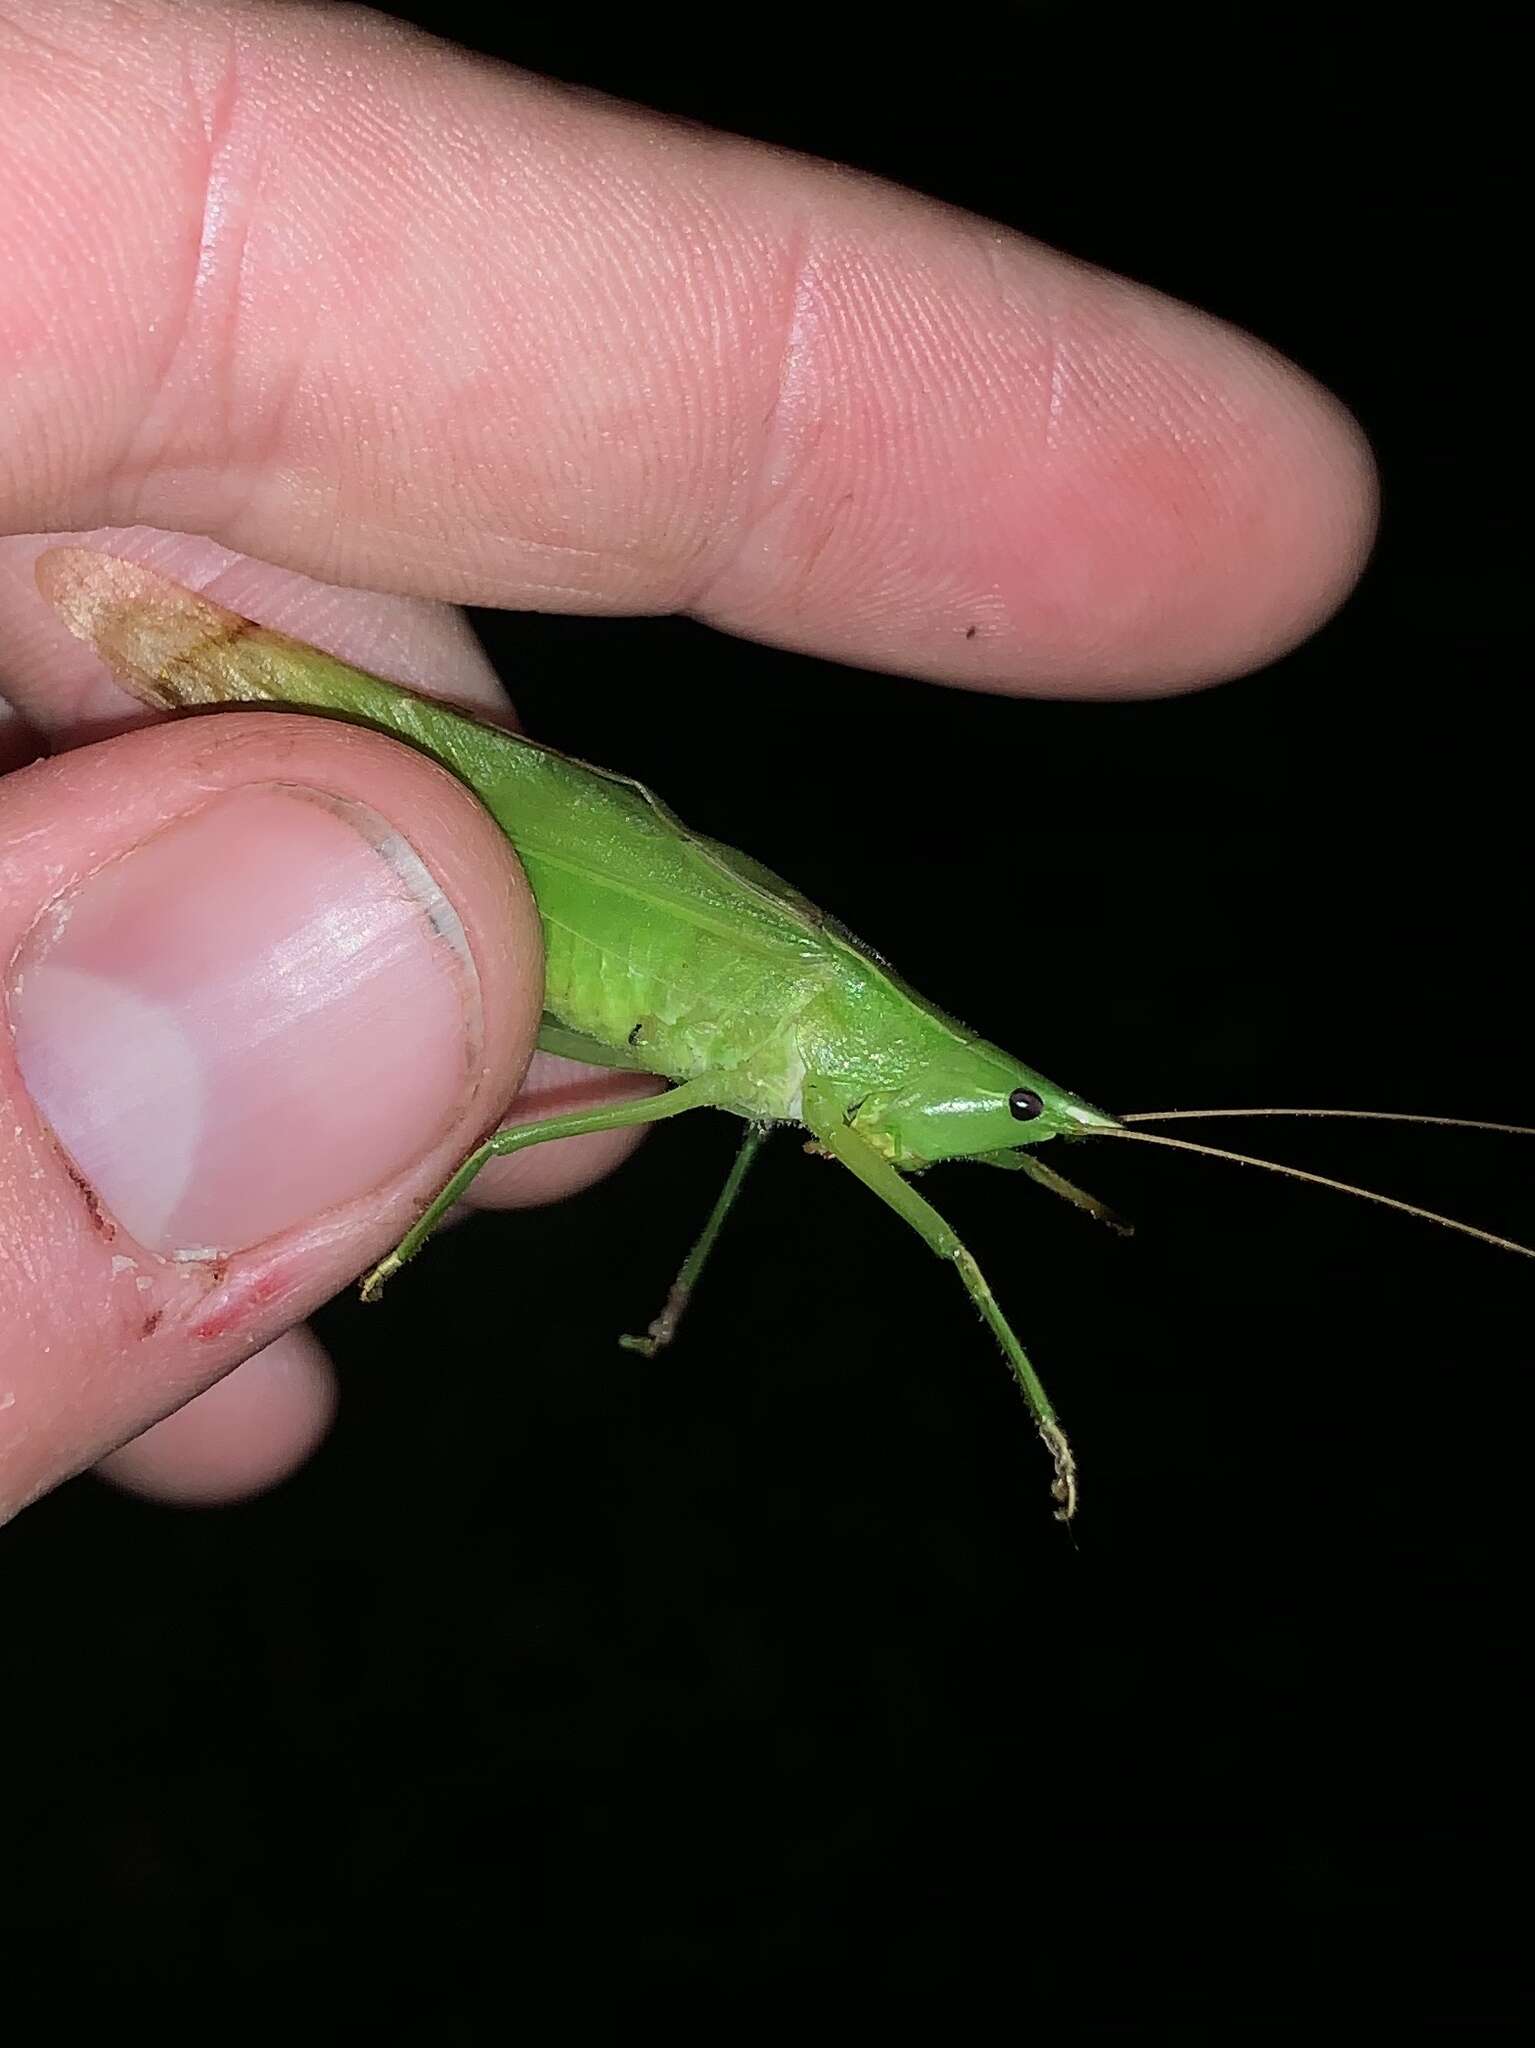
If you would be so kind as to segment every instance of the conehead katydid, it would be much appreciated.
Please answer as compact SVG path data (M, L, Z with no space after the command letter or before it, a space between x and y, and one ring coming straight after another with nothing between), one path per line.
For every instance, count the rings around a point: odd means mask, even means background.
M709 1106L741 1117L747 1130L726 1184L650 1332L623 1342L649 1354L667 1343L763 1136L775 1125L801 1125L813 1150L841 1162L952 1267L1001 1348L1053 1461L1056 1517L1069 1521L1077 1506L1076 1460L1044 1388L970 1251L908 1177L937 1162L965 1158L1022 1171L1108 1222L1108 1211L1033 1155L1045 1140L1111 1136L1214 1154L1364 1196L1533 1257L1529 1248L1367 1190L1137 1128L1154 1116L1113 1117L962 1026L917 995L885 963L783 881L733 849L689 831L644 788L352 668L287 636L260 627L140 566L89 550L60 547L39 558L38 581L67 622L141 699L164 710L260 701L337 715L401 739L434 757L478 795L511 841L526 871L543 923L547 971L541 1049L667 1079L667 1091L499 1130L468 1157L397 1247L363 1282L367 1299L423 1244L487 1161L554 1139L650 1123Z

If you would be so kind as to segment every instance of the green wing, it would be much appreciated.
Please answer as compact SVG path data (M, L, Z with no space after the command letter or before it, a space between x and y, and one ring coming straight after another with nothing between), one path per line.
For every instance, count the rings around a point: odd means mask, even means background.
M822 911L790 883L751 856L688 827L649 787L641 782L514 735L497 734L509 738L639 801L663 830L697 854L714 871L765 906L786 917L810 936L818 935L830 922Z
M470 786L492 812L531 870L535 863L607 890L612 898L672 911L683 925L802 966L823 953L827 922L797 890L745 855L690 831L644 786L523 738L448 705L367 674L288 636L258 626L146 568L75 547L46 555L45 586L73 630L91 642L130 688L161 709L255 700L299 704L371 726L430 754Z

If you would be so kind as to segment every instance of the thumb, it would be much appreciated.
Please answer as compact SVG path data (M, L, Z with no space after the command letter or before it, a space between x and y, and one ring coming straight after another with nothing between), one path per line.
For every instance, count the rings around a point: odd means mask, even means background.
M0 1518L149 1427L288 1329L386 1249L514 1094L531 1054L541 1006L542 954L537 916L519 863L487 814L437 765L369 732L288 714L231 715L150 727L31 766L0 781Z

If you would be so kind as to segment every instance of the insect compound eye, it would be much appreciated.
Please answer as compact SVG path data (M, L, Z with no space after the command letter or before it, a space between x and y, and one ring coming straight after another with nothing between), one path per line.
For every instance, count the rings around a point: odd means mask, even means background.
M1008 1099L1008 1105L1011 1115L1017 1120L1025 1122L1034 1120L1043 1113L1045 1105L1042 1097L1032 1089L1021 1087L1012 1091Z

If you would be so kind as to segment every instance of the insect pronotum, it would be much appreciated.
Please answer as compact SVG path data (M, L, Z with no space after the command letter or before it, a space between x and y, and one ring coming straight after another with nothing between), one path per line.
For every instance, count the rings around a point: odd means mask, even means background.
M245 619L143 567L86 549L60 547L39 558L38 582L68 623L142 700L165 710L262 700L340 715L412 744L445 765L482 800L519 854L541 914L547 964L541 1048L597 1064L651 1073L673 1084L664 1092L500 1130L478 1146L362 1288L368 1299L418 1250L488 1160L549 1140L663 1120L704 1106L736 1114L747 1128L726 1184L649 1333L621 1341L650 1354L668 1342L753 1157L773 1126L802 1125L814 1150L838 1160L951 1264L1004 1353L1053 1461L1056 1516L1069 1521L1079 1498L1075 1458L1045 1389L971 1253L908 1176L936 1162L964 1157L1022 1171L1107 1222L1108 1211L1033 1155L1047 1139L1111 1136L1206 1153L1359 1195L1531 1257L1535 1251L1413 1205L1298 1170L1137 1128L1167 1115L1112 1116L979 1037L917 995L885 963L783 881L740 853L688 830L644 788L352 668L317 650Z

